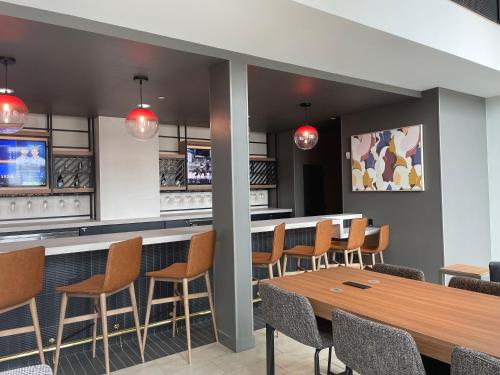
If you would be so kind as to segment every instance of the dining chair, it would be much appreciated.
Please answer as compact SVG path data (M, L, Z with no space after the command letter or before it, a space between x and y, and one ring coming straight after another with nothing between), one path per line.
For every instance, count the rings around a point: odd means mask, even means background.
M353 256L356 252L359 259L360 264L360 268L363 269L363 262L362 257L361 248L365 240L365 234L367 223L368 222L367 218L359 218L357 219L353 219L350 226L349 233L347 241L331 241L330 246L330 250L333 252L334 258L337 252L342 252L344 256L344 263L346 267L351 263L353 263ZM349 262L348 256L351 255L351 259Z
M315 348L314 363L314 375L320 375L320 366L319 355L322 350L327 348L329 349L327 374L331 374L332 340L332 333L330 323L315 317L314 311L309 301L306 297L282 289L269 283L264 282L259 284L259 289L262 300L262 308L266 325L266 336L268 373L272 373L269 369L274 367L274 332L278 331L304 345Z
M411 279L419 281L425 281L425 276L422 270L413 268L396 265L388 264L376 263L378 264L374 264L372 270L376 272L404 278Z
M500 374L500 359L493 357L489 355L462 347L455 347L452 353L451 362L451 375L469 375L473 374L480 375L496 375Z
M353 375L353 370L363 375L385 375L389 374L408 375L426 375L422 360L413 337L405 331L384 325L361 318L341 310L336 309L332 313L332 326L333 342L337 358L346 365L345 375Z
M450 279L448 286L452 288L460 289L465 290L491 295L500 296L500 283L470 278L462 277L455 276Z
M500 262L496 261L489 263L490 279L490 281L496 282L500 282Z
M379 255L380 263L384 263L383 252L388 248L389 242L389 225L381 225L377 238L377 242L374 244L370 243L370 236L365 238L365 240L361 248L361 255L370 255L373 266L376 262L376 255Z
M274 231L272 248L271 252L252 252L252 266L257 267L264 267L268 268L269 279L272 279L274 277L273 270L273 266L276 265L277 269L278 276L281 277L282 273L281 265L280 261L283 253L285 236L285 223L275 226Z
M327 252L330 247L330 244L333 233L333 226L331 220L324 220L316 223L315 240L314 246L297 245L290 249L283 252L284 257L283 264L283 274L286 275L287 263L288 257L296 258L299 262L302 259L310 259L312 271L318 270L321 266L321 258L325 259L326 267L328 267Z

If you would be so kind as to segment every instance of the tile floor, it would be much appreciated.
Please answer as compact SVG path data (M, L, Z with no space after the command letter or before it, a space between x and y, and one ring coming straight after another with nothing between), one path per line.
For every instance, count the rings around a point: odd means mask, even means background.
M266 364L265 329L261 329L255 332L256 345L254 349L239 353L234 353L222 345L214 343L195 348L192 355L192 364L188 365L186 361L186 352L178 353L114 372L112 374L129 375L192 375L198 374L223 375L228 374L251 375L265 374ZM313 359L315 350L298 343L282 334L280 334L275 340L276 374L305 374L309 375L314 373ZM321 373L326 374L328 351L324 350L321 354ZM341 373L345 368L337 359L332 360L332 369L334 373Z

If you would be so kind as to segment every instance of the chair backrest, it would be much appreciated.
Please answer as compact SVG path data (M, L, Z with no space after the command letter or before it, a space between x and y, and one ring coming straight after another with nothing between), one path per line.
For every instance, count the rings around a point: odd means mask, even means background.
M269 283L264 282L259 284L259 292L262 299L262 307L266 323L270 325L287 336L305 345L316 348L322 347L322 341L313 309L310 303L306 297L282 289Z
M373 271L377 272L405 278L410 279L421 281L425 281L425 277L424 272L418 269L390 264L386 264L376 263L373 267Z
M384 375L388 374L409 375L426 375L423 364L415 342L411 335L405 331L363 319L341 310L333 310L332 315L332 326L333 340L336 356L348 367L364 375Z
M45 258L45 247L36 247L28 249L3 253L0 253L0 310L15 306L27 301L36 295L42 290Z
M365 240L365 234L367 223L367 218L359 218L357 219L353 219L351 222L347 244L347 250L359 248L362 246Z
M186 273L187 277L193 277L204 273L212 268L215 250L215 242L216 234L214 230L213 230L192 236L190 241Z
M377 246L376 251L383 251L387 249L389 245L389 225L385 224L380 227Z
M274 227L273 245L272 249L271 260L273 263L280 259L283 253L284 248L285 232L285 223L283 223L278 225Z
M496 261L497 262L490 262L489 265L490 277L490 281L496 282L500 282L500 262Z
M500 374L500 360L484 353L478 352L462 347L455 347L452 353L451 362L451 375L469 375L473 374L488 375L496 375Z
M316 224L315 240L314 249L314 256L319 256L323 254L330 249L333 233L333 225L331 220L323 220Z
M500 283L483 280L476 279L463 277L452 277L449 282L448 287L454 288L476 292L491 295L500 296Z
M115 243L112 244L109 249L103 286L102 290L104 293L111 292L124 288L135 280L139 275L141 263L142 245L142 237L137 237L132 239Z

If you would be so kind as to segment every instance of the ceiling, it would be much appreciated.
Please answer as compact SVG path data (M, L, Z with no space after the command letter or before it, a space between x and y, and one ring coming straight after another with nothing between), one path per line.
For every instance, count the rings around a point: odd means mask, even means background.
M151 80L144 87L144 102L151 104L163 124L185 123L189 125L209 126L208 95L208 68L222 59L184 52L83 31L0 15L0 55L14 56L18 63L9 69L9 84L26 103L32 113L48 113L89 117L98 115L122 117L139 102L137 85L131 78L136 74L147 74ZM303 111L299 106L300 102L309 101L313 104L310 113L310 121L316 124L328 123L331 117L405 100L407 96L346 84L251 66L249 70L249 103L250 125L253 130L271 131L294 128L303 118ZM159 100L158 96L164 96L165 100Z

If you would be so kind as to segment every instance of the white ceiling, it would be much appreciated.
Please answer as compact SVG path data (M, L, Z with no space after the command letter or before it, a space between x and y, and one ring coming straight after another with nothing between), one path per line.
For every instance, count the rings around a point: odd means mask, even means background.
M33 17L70 26L76 22L74 18L38 14L4 4L10 3L37 8L167 37L174 38L216 48L322 71L419 91L435 87L443 87L484 97L500 95L500 72L495 64L495 52L489 58L488 66L471 60L478 50L483 52L482 62L489 53L479 42L475 43L474 30L467 31L472 36L454 44L455 54L437 49L441 45L447 45L443 35L450 35L448 28L455 24L456 27L468 27L467 18L453 19L454 13L437 15L429 18L429 22L434 22L432 32L425 32L427 43L432 35L440 42L424 44L407 38L418 33L408 32L406 37L400 37L385 31L350 20L332 14L327 11L314 8L289 0L215 0L209 1L187 0L167 0L160 2L153 0L88 0L84 2L70 2L66 0L12 0L0 4L0 12L20 17ZM449 0L406 0L398 3L427 7L433 2L443 2ZM414 30L411 20L411 6L404 15L391 13L393 17L401 16L410 30ZM365 15L367 0L348 0L359 6L357 10ZM78 27L92 31L96 27L95 23L78 20ZM377 4L385 12L390 4L395 4L397 0L377 0ZM457 56L458 47L467 52ZM442 24L437 27L435 21L442 17ZM420 28L423 20L420 16L416 23ZM425 10L431 14L434 9L430 7ZM399 28L405 25L399 21ZM392 25L391 33L397 27ZM494 32L492 39L497 39Z

